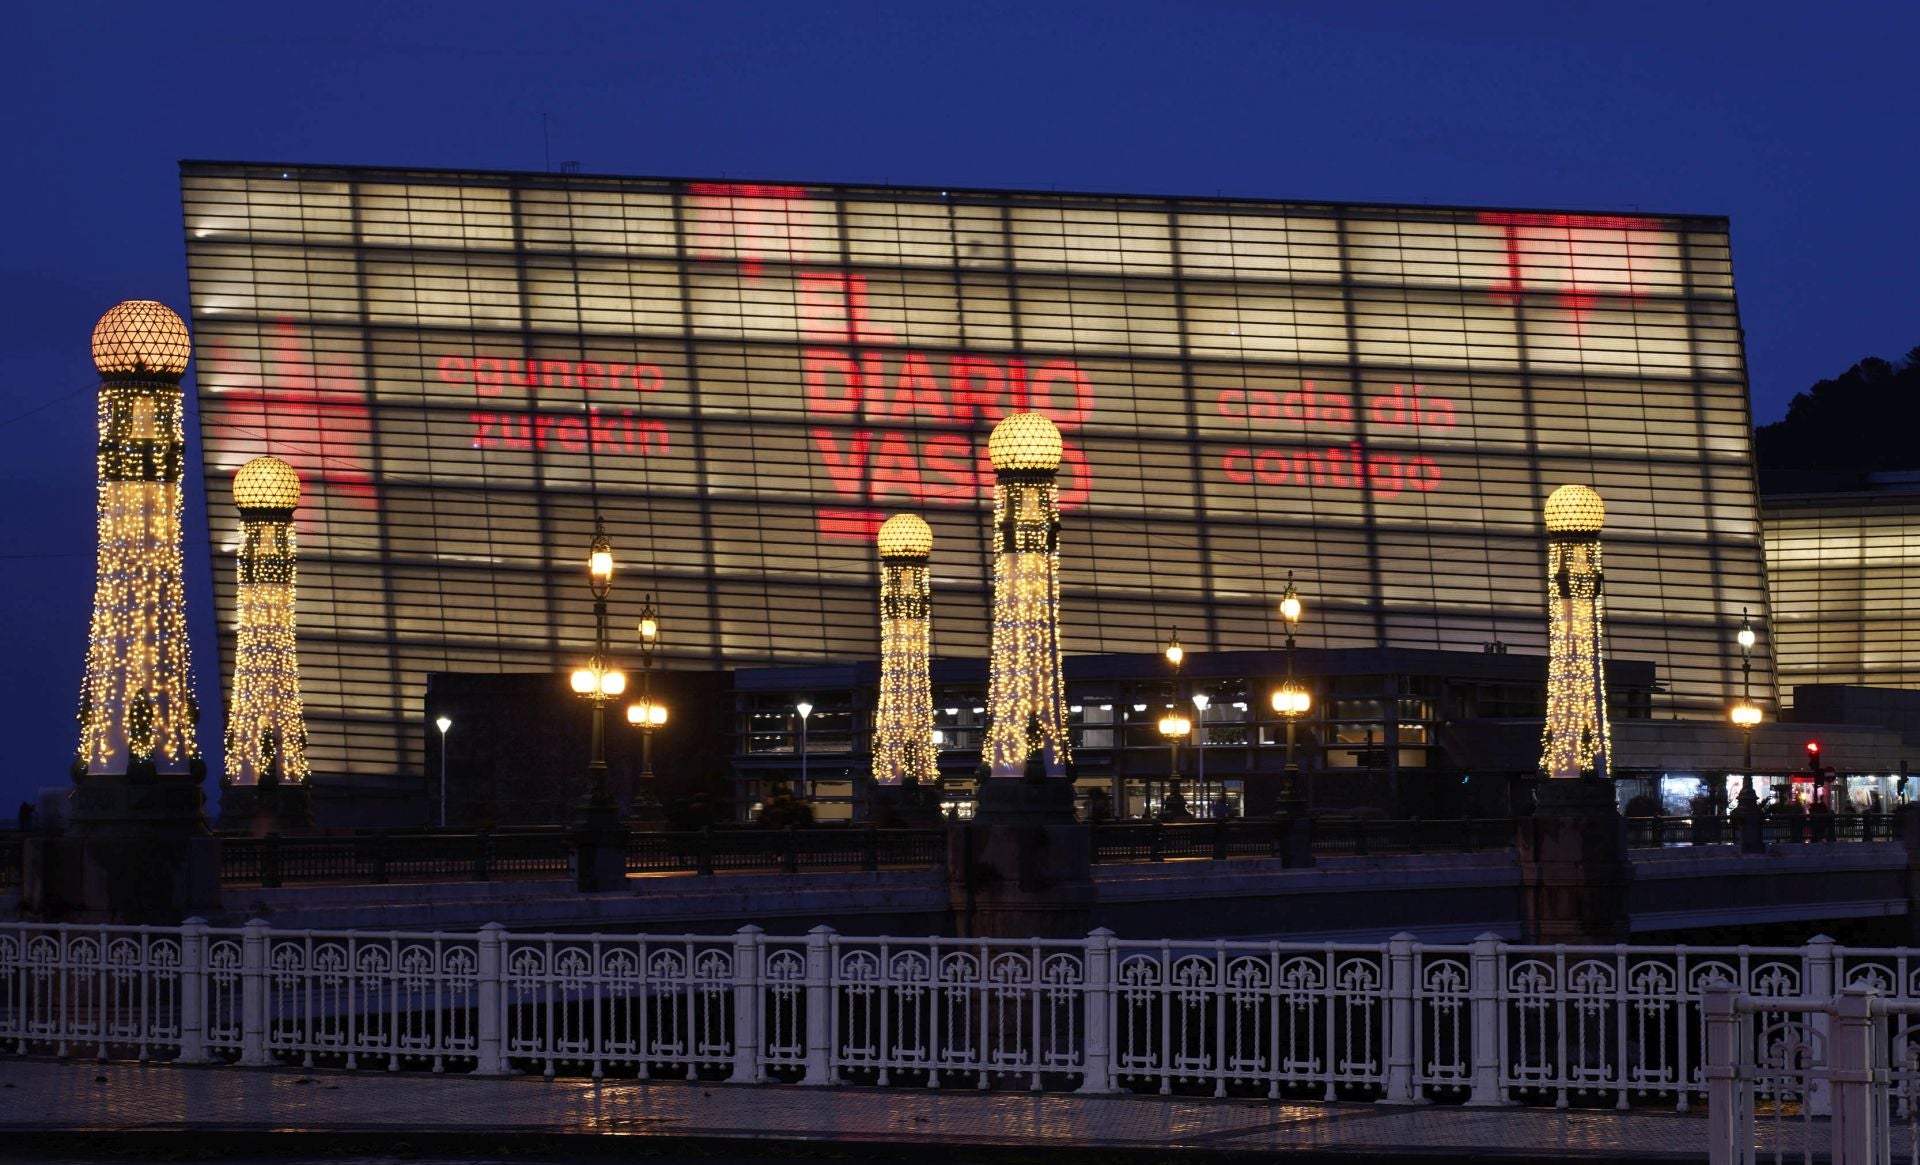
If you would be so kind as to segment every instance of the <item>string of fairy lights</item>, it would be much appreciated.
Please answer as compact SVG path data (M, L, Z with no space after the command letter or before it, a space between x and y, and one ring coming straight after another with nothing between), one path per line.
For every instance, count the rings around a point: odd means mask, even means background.
M1546 503L1545 516L1549 542L1547 577L1549 640L1547 711L1543 730L1541 767L1550 777L1607 776L1610 753L1610 726L1605 701L1603 636L1604 632L1603 566L1599 534L1604 522L1604 506L1599 495L1587 486L1567 485L1555 490Z
M183 583L181 478L184 444L179 381L190 355L186 327L177 314L155 301L127 301L110 310L97 322L92 339L93 359L102 378L98 409L97 575L86 667L76 716L81 729L75 766L86 773L126 772L149 764L154 771L185 772L200 758L196 732L199 709L194 696Z
M242 519L238 555L237 627L233 689L226 740L226 778L234 784L305 783L309 775L303 708L300 695L296 627L297 586L296 543L293 514L300 501L300 482L292 467L272 456L251 459L235 473L233 494Z
M928 565L933 535L925 520L911 514L898 514L883 523L876 539L881 562L881 674L874 721L873 772L875 781L891 785L910 779L929 786L938 778L930 677L930 573Z
M999 421L989 436L989 456L996 473L994 496L993 620L989 657L988 718L981 763L997 776L1020 773L1036 750L1045 750L1053 766L1063 766L1071 760L1059 639L1059 510L1055 477L1063 451L1059 430L1039 413L1015 413Z

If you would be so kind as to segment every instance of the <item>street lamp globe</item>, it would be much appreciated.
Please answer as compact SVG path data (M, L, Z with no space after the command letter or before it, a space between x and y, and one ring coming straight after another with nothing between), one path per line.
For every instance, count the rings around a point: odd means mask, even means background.
M626 689L626 677L624 673L616 670L603 671L599 676L599 689L602 696L610 698L620 696Z
M1158 727L1162 735L1170 739L1178 739L1187 735L1191 730L1191 721L1187 718L1174 713L1170 713L1159 721Z
M437 717L435 723L437 728L443 735L447 733L452 725L452 721L450 717L443 715Z
M1185 654L1184 649L1180 643L1176 631L1172 635L1164 653L1167 660L1176 670L1180 667Z
M592 669L580 668L573 671L570 677L571 688L576 694L585 695L591 695L597 687L596 677Z
M1736 726L1745 729L1749 729L1761 722L1761 711L1757 706L1743 701L1734 705L1731 710L1730 715L1731 722Z
M1304 688L1289 682L1272 692L1271 703L1275 712L1291 717L1303 714L1311 708L1311 696Z
M596 518L596 528L590 548L588 567L591 590L596 598L605 598L610 590L615 567L614 558L609 539L600 520Z
M626 712L628 722L633 726L647 728L657 728L664 725L668 718L668 710L664 705L647 699L628 705Z

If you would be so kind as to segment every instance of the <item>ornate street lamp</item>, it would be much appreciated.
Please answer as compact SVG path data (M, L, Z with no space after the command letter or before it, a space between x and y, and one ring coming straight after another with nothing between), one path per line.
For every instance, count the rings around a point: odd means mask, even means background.
M1282 686L1272 696L1272 707L1286 719L1285 765L1277 812L1290 816L1298 814L1303 808L1298 787L1298 768L1296 756L1296 722L1311 706L1311 697L1304 687L1296 681L1294 669L1295 632L1303 613L1303 605L1295 586L1293 575L1289 572L1286 587L1279 604L1279 612L1285 625L1285 676Z
M663 820L652 761L651 745L653 732L667 722L667 708L652 697L651 676L661 628L650 594L645 598L637 629L641 645L642 669L642 686L639 701L627 707L628 724L639 728L642 734L642 769L638 786L634 792L633 817L647 823Z
M1171 711L1160 719L1158 726L1161 733L1170 743L1170 763L1168 781L1169 792L1162 793L1159 816L1163 820L1184 810L1184 799L1180 791L1180 779L1178 769L1178 749L1180 740L1190 732L1192 727L1191 721L1176 711Z
M607 657L607 601L611 591L615 565L613 553L601 518L596 516L595 531L588 558L589 587L594 599L595 634L593 654L587 666L573 671L571 678L572 691L591 703L591 740L588 770L589 790L583 808L591 818L610 818L615 810L607 788L604 738L605 705L625 691L626 679L624 674L610 667Z

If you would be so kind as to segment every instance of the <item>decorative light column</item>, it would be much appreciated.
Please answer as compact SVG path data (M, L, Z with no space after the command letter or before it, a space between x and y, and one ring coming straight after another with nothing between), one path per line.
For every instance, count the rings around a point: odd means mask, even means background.
M1602 556L1599 534L1604 522L1604 502L1594 490L1581 484L1556 488L1545 504L1544 515L1548 536L1547 590L1549 633L1547 712L1543 735L1541 767L1550 778L1609 777L1610 742L1603 658L1604 613Z
M181 539L183 436L180 381L190 358L189 332L180 317L158 301L137 300L120 303L100 318L92 334L92 355L102 380L98 406L97 580L88 654L78 713L80 731L74 778L142 773L189 774L201 770L184 599Z
M232 493L242 521L238 553L237 626L232 695L225 745L225 771L228 782L237 786L304 786L309 776L296 640L296 549L293 516L302 491L294 468L274 457L258 457L246 463L235 474Z
M933 537L929 524L914 514L897 514L888 519L879 529L881 666L873 739L873 778L878 784L897 785L910 777L923 787L932 788L937 776L930 680L930 583L928 563Z
M995 471L993 601L988 704L990 716L982 752L982 765L995 779L1023 776L1031 756L1039 758L1048 776L1062 776L1070 759L1058 633L1058 537L1060 522L1055 479L1064 447L1057 427L1041 413L1010 414L996 425L989 438L989 456Z

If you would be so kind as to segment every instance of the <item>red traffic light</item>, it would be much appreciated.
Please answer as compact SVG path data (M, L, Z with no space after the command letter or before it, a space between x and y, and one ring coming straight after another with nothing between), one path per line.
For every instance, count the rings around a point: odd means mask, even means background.
M1808 741L1805 747L1810 757L1817 756L1820 751L1820 744L1816 741Z

